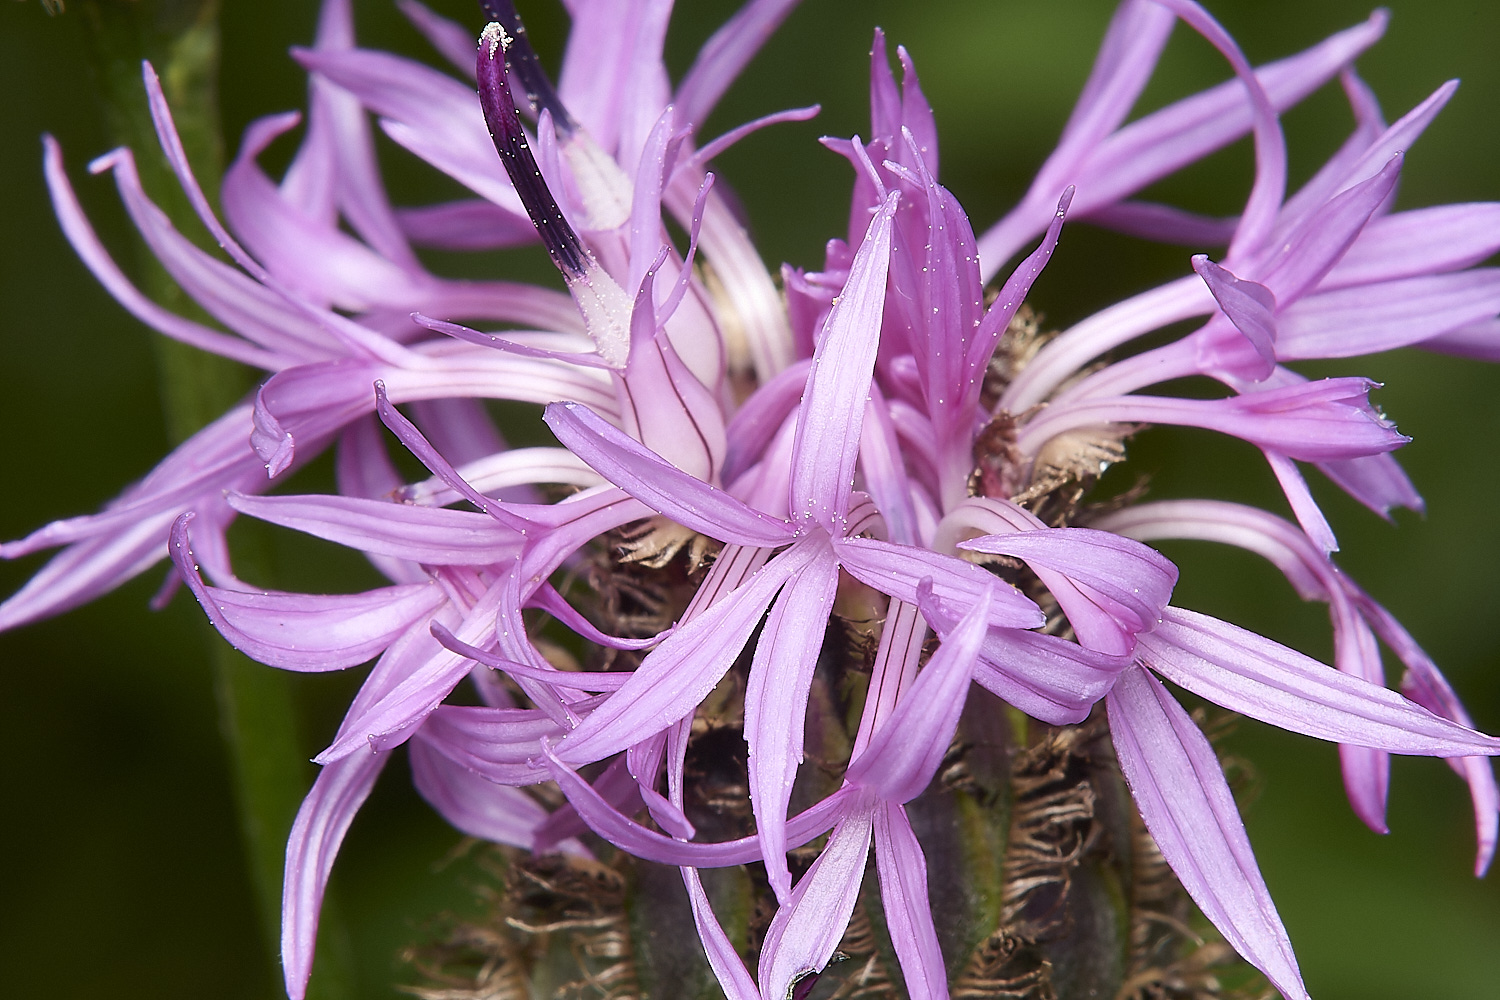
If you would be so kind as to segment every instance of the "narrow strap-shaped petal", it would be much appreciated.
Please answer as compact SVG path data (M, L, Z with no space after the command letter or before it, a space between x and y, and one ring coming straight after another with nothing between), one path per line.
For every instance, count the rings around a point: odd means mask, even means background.
M1202 427L1241 438L1262 447L1305 461L1344 459L1394 450L1409 441L1370 407L1365 396L1375 384L1359 379L1330 379L1246 393L1226 399L1202 400L1136 395L1089 399L1051 409L1024 427L1018 446L1027 454L1036 454L1047 441L1065 430L1102 423L1161 423Z
M628 671L609 672L564 670L541 668L493 654L457 639L442 623L434 622L431 628L432 634L444 648L489 667L512 675L518 679L539 681L555 688L559 687L571 690L596 692L618 690L631 675Z
M437 707L425 720L414 738L463 767L496 784L519 785L535 784L550 777L546 766L538 761L541 739L557 739L566 730L546 712L539 709L496 708L445 704ZM571 703L570 708L577 714L584 717L608 696L596 696Z
M426 743L420 735L410 743L409 756L413 783L419 793L440 815L461 832L484 840L527 848L533 847L537 827L547 819L547 811L521 789L491 782L469 769L459 766Z
M1207 616L1169 607L1156 631L1140 637L1140 659L1171 681L1224 707L1289 730L1322 739L1408 754L1452 757L1500 754L1500 741L1441 718L1388 689L1354 678L1254 633Z
M378 664L345 717L332 743L314 759L323 765L360 752L389 750L410 738L418 726L470 671L470 660L441 647L430 635L414 636L404 657L397 660L387 672ZM495 631L496 612L505 592L504 578L490 587L456 624L454 631L463 641L476 645L488 644ZM379 677L379 686L370 682Z
M890 255L892 221L899 196L894 191L872 218L850 270L850 276L829 317L811 369L802 402L793 459L790 506L795 520L814 521L836 536L841 535L853 481L864 411L878 345Z
M1391 648L1408 668L1401 685L1404 694L1434 714L1472 728L1472 720L1452 687L1437 666L1404 627L1384 607L1360 591L1354 596L1362 614L1380 638ZM1500 790L1497 786L1491 760L1484 757L1469 757L1448 761L1469 786L1475 815L1478 841L1475 868L1475 877L1482 877L1492 862L1500 835Z
M645 649L659 642L664 637L660 635L644 638L631 638L614 636L603 633L578 611L549 583L543 583L527 602L527 606L543 610L589 641L609 648L629 650Z
M681 872L686 886L696 928L711 967L728 1000L763 1000L755 983L712 910L696 869L691 867L682 867Z
M575 771L556 757L547 741L542 742L542 758L553 777L590 829L607 841L643 860L698 867L726 867L760 860L760 842L754 835L719 843L682 842L636 823L612 807ZM799 847L830 829L844 813L858 790L844 789L789 819L787 824L789 848Z
M1480 263L1500 249L1500 203L1486 202L1442 205L1385 215L1371 220L1360 232L1359 237L1317 287L1322 291L1458 270Z
M796 533L790 524L757 511L726 493L683 472L595 414L588 407L573 403L556 403L548 407L543 418L562 443L610 481L673 520L710 537L751 545L774 546L788 543Z
M681 625L644 659L620 691L557 745L557 756L576 765L599 760L663 729L692 712L731 666L783 583L819 555L807 544L795 546L764 566L730 595Z
M873 837L886 926L902 969L909 997L925 1000L945 1000L948 996L946 969L933 920L924 852L901 805L883 802L874 812Z
M675 93L674 102L678 107L681 121L700 129L724 93L769 37L798 4L799 0L748 0L745 4L705 42Z
M281 954L287 992L291 1000L303 1000L310 974L321 903L333 862L353 818L369 794L387 759L387 755L361 754L345 758L322 769L299 810L288 841L283 892Z
M407 449L435 475L466 500L501 524L523 535L528 529L527 522L508 511L502 503L482 494L466 481L413 424L391 404L384 381L376 380L374 386L377 413L382 421L397 437Z
M762 842L768 880L779 901L785 902L791 893L791 875L786 863L785 820L798 765L803 757L803 727L809 690L832 608L838 580L838 567L831 551L826 550L787 581L773 605L754 654L744 698L744 736L749 748L749 789L758 836Z
M1045 617L1030 599L977 566L954 557L911 546L903 546L868 538L849 538L834 542L841 564L856 579L890 596L914 605L918 604L918 589L924 579L929 580L943 613L956 622L985 594L989 594L989 625L1010 628L1037 628L1045 624Z
M1250 344L1263 363L1256 372L1246 373L1253 378L1264 378L1274 369L1277 353L1276 297L1268 288L1255 282L1238 277L1201 254L1192 256L1192 267L1203 279L1225 316Z
M1028 715L1053 725L1077 724L1087 717L1094 704L1108 692L1118 673L1132 662L1128 655L1112 655L1092 650L1055 636L1013 629L992 628L987 635L973 674L974 681Z
M438 14L418 0L397 0L397 6L401 12L438 52L458 69L466 73L473 73L473 34L469 29Z
M1091 588L1126 609L1135 620L1121 623L1133 631L1150 630L1170 598L1179 574L1175 565L1151 548L1113 533L1084 528L1051 528L985 536L960 543L959 548L1008 555L1026 560L1031 565L1054 570L1076 584Z
M872 816L869 804L856 805L834 829L824 849L798 883L790 902L778 911L766 933L760 956L758 975L764 997L789 998L794 981L809 973L818 972L827 964L844 933L855 906L865 870L871 838Z
M138 290L118 267L99 239L78 201L64 169L61 147L51 135L44 135L44 173L55 212L64 234L82 261L112 296L133 315L157 331L182 342L264 369L275 370L291 362L298 354L264 349L211 329L162 308Z
M1068 183L1076 184L1080 192L1076 213L1086 218L1095 208L1113 203L1240 137L1251 127L1253 119L1244 84L1237 78L1167 106L1083 146L1076 159L1065 161L1065 172L1049 175L1050 184L1034 185L1024 201L979 239L984 279L988 281L1017 249L1043 229L1058 192ZM1300 54L1260 67L1256 72L1274 110L1284 110L1330 79L1383 34L1389 15L1379 10L1366 21L1330 37Z
M1357 241L1366 224L1387 206L1400 176L1404 156L1398 151L1372 176L1341 192L1310 214L1303 224L1276 243L1270 256L1261 255L1269 266L1255 268L1257 276L1273 294L1275 302L1284 308L1315 287Z
M517 218L525 217L523 205L496 158L482 119L474 114L475 96L473 88L419 63L387 53L360 49L335 51L292 48L292 57L306 68L354 94L371 111L382 117L385 131L422 158ZM473 38L469 38L469 64L473 65Z
M487 565L513 557L521 547L523 536L483 514L439 508L426 508L362 498L319 495L260 497L236 493L229 495L230 506L250 516L368 552L432 564L453 565Z
M1255 860L1238 811L1213 749L1194 723L1161 684L1137 666L1124 673L1107 699L1111 735L1120 765L1144 823L1182 884L1202 911L1246 960L1260 969L1289 1000L1309 1000L1289 940Z
M885 721L877 726L865 751L850 763L844 778L848 783L864 786L885 801L904 803L921 793L932 779L953 737L965 700L973 668L985 635L991 595L986 591L943 640L942 644ZM919 591L919 605L932 605L930 586Z
M1228 32L1195 0L1153 0L1169 9L1213 45L1229 63L1245 89L1251 112L1251 123L1254 139L1256 170L1251 192L1241 216L1241 223L1230 245L1229 255L1236 256L1250 248L1258 248L1267 240L1285 194L1287 167L1285 141L1275 109L1260 79Z
M413 584L348 595L310 595L274 592L242 592L204 585L199 576L188 539L187 525L193 514L180 516L172 529L171 550L175 565L213 624L231 645L264 664L295 670L320 671L340 669L362 663L377 655L416 621L431 614L447 597L435 583Z
M1482 268L1447 274L1426 275L1311 294L1289 308L1280 319L1278 355L1284 361L1359 356L1420 343L1477 322L1492 319L1500 310L1500 268Z

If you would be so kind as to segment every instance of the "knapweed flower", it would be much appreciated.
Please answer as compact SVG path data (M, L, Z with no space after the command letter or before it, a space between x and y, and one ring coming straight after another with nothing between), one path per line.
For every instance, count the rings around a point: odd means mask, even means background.
M91 599L164 557L229 643L274 668L321 672L376 661L330 744L288 842L281 945L289 995L305 991L325 884L343 836L394 748L407 744L418 791L464 833L536 851L678 865L706 964L731 1000L804 996L875 910L895 969L871 947L864 972L916 998L1082 982L1112 992L1149 979L1155 956L1051 952L1063 926L1109 926L1106 894L1075 894L1073 878L1109 823L1094 807L1121 774L1149 844L1228 943L1289 999L1308 995L1213 747L1162 679L1231 711L1339 745L1349 799L1364 822L1383 831L1390 753L1447 757L1470 785L1483 873L1497 845L1496 739L1479 733L1442 675L1402 626L1330 561L1336 540L1296 464L1309 463L1377 512L1421 502L1391 453L1408 441L1367 398L1375 384L1356 376L1309 380L1284 364L1410 346L1497 356L1500 274L1474 265L1500 248L1493 205L1390 211L1405 152L1452 93L1448 86L1389 127L1351 63L1383 30L1382 14L1295 57L1256 70L1207 11L1189 0L1125 0L1062 140L1021 203L982 236L938 177L938 127L906 50L898 84L879 31L872 51L870 135L824 140L854 171L849 224L816 272L786 265L778 288L709 164L754 129L811 116L815 108L774 113L710 141L701 122L793 3L751 0L714 35L675 86L662 63L667 7L578 2L561 75L554 85L509 0L484 0L478 38L411 1L402 9L468 80L354 44L348 0L326 0L315 48L294 53L314 77L305 138L279 185L256 159L297 117L255 122L224 180L222 224L194 179L154 73L144 77L163 148L196 211L235 266L193 247L143 193L127 149L93 162L114 174L131 217L172 275L231 335L166 312L132 287L91 232L50 140L46 168L64 231L121 304L165 334L271 372L255 392L100 514L52 524L3 552L68 547L0 610L0 625L17 625ZM1268 557L1304 598L1329 603L1337 654L1332 668L1249 630L1170 604L1178 570L1145 542L1180 537L1226 542ZM1096 497L1095 483L1149 424L1199 427L1248 441L1264 454L1297 522L1229 502ZM1076 219L1195 247L1178 279L1047 335L1022 303ZM359 550L392 582L364 594L312 595L263 590L235 575L224 530L239 513ZM1241 214L1225 221L1130 199L1154 181L1250 132L1256 175ZM1356 113L1356 132L1290 197L1279 112L1337 75ZM1126 124L1178 19L1219 50L1235 79ZM412 248L478 249L541 243L567 290L435 277ZM415 209L390 205L373 156L370 114L390 139L469 189L473 198ZM539 404L559 447L508 448L481 400ZM267 493L278 477L336 443L338 494ZM1022 838L1076 806L1079 843L1038 869ZM1054 751L1074 763L1052 767L1062 809L1027 809L1025 769ZM989 876L962 917L936 914L931 879ZM940 836L930 801L964 795L970 827ZM1143 392L1191 375L1219 383L1213 399ZM407 483L388 452L387 431L432 475ZM1407 666L1400 694L1385 687L1378 640ZM732 799L700 788L704 767L735 771ZM1008 783L1016 804L1005 835L992 790ZM735 868L738 904L702 873ZM970 758L979 730L999 754L988 770ZM1198 329L1165 341L1158 331L1201 317ZM449 698L466 679L480 704ZM873 845L879 890L863 883Z

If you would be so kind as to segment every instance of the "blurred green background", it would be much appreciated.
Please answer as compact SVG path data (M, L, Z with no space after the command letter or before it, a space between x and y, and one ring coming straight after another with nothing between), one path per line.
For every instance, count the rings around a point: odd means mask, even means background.
M4 802L0 921L0 979L8 996L261 998L281 995L246 868L215 700L210 631L184 596L159 614L145 608L162 572L155 569L114 594L60 618L0 636L0 801ZM0 3L0 317L0 537L15 538L56 517L89 512L147 471L169 447L150 333L112 302L80 265L58 231L41 182L40 133L56 134L90 217L127 268L135 249L109 181L87 177L82 165L114 145L89 66L84 0L69 0L65 14L49 17L38 2ZM874 24L912 51L941 127L944 178L982 229L1014 201L1056 138L1113 7L1103 0L890 2L805 0L717 112L707 133L780 108L821 101L821 118L752 137L718 164L743 199L767 261L820 265L823 240L845 229L849 172L815 137L866 130L867 50ZM1246 823L1316 998L1490 1000L1500 988L1500 886L1471 878L1473 828L1463 787L1439 762L1397 761L1388 838L1366 832L1343 803L1334 748L1243 722L1228 747L1254 764ZM1319 482L1313 484L1344 544L1339 563L1397 614L1447 672L1484 730L1500 730L1500 645L1494 636L1500 561L1500 468L1490 455L1500 432L1500 371L1478 364L1408 352L1303 369L1311 374L1365 374L1387 384L1374 398L1415 440L1400 457L1430 505L1426 519L1404 513L1393 528ZM1396 2L1388 36L1358 64L1393 119L1453 75L1465 84L1407 160L1401 206L1500 198L1500 7L1472 1ZM434 913L465 906L475 876L452 852L461 840L413 794L399 754L353 827L333 876L356 978L347 996L378 998L412 976L396 957ZM313 38L313 0L223 0L220 100L227 149L253 117L303 106L305 81L285 50ZM1175 603L1228 618L1326 658L1331 647L1323 608L1302 605L1271 568L1237 552L1186 544L1165 549L1183 569ZM1074 225L1031 301L1057 325L1185 270L1189 250L1151 248ZM1137 442L1128 471L1152 476L1153 495L1239 498L1285 509L1256 453L1205 433L1152 431ZM1360 2L1237 2L1209 4L1256 63L1292 53L1370 13ZM264 532L266 584L354 591L374 579L357 559ZM1243 142L1151 192L1198 210L1232 213L1248 189L1251 153ZM1295 185L1342 142L1351 122L1336 88L1326 88L1285 118ZM308 758L327 741L357 677L293 677L296 740ZM1154 107L1226 77L1220 58L1180 27L1142 107ZM439 63L387 0L355 2L361 41ZM668 53L678 74L732 4L681 2ZM396 200L414 204L452 195L450 184L386 148ZM546 276L540 253L433 262L453 273ZM521 1L534 41L555 67L566 24L552 5ZM0 593L12 593L44 560L0 565ZM479 18L463 0L432 4L477 29ZM279 171L293 145L284 139L264 159ZM329 472L316 464L300 482L315 487Z

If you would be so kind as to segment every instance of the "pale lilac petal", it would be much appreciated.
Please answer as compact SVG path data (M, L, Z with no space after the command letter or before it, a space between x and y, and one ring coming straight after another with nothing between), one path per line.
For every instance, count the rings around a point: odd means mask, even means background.
M885 398L876 387L872 386L860 442L859 465L865 488L874 500L884 522L887 536L892 540L909 545L920 545L922 536L916 517L913 495L916 489L907 477L901 449ZM971 450L965 441L965 451Z
M525 535L528 523L510 511L501 503L482 494L466 481L411 422L392 405L383 381L377 379L374 385L377 414L385 425L417 459L450 488L481 511L512 530Z
M995 345L1003 334L1034 283L1048 262L1057 245L1061 228L1075 195L1075 190L1069 186L1062 191L1054 213L1037 248L1018 265L1007 279L994 303L986 314L969 348L968 362L971 367L986 365L993 354Z
M760 993L744 964L713 913L696 869L684 866L681 870L687 890L696 928L711 967L728 1000L762 1000Z
M1500 312L1500 268L1483 268L1449 274L1421 276L1312 294L1290 307L1280 316L1278 354L1282 360L1349 357L1370 354L1415 344L1491 318Z
M803 728L809 691L832 609L838 578L838 565L829 550L788 579L772 607L755 651L744 696L744 736L749 748L749 792L770 884L778 899L785 902L791 891L791 877L786 861L785 822L797 768L803 757Z
M535 447L497 451L463 465L455 471L474 488L485 495L509 499L514 503L531 503L538 498L531 486L553 483L585 489L602 485L602 478L579 459L564 449L553 447ZM459 494L438 477L407 485L400 484L377 491L340 490L345 493L375 497L389 494L402 502L427 506L446 506L460 499Z
M1333 482L1355 499L1388 520L1392 508L1401 507L1421 513L1425 512L1425 502L1393 455L1382 454L1351 459L1317 463L1317 467Z
M742 544L774 546L789 542L795 533L790 524L752 509L728 494L677 469L585 407L574 403L556 403L547 408L544 419L562 443L607 479L675 521L711 537Z
M167 216L146 196L130 149L119 149L90 163L91 172L112 171L121 199L147 244L174 280L215 319L256 343L284 355L288 359L310 360L339 353L337 343L306 311L289 302L286 297L201 249L177 231Z
M850 762L844 777L847 783L865 787L887 802L905 803L926 789L949 747L964 705L974 664L986 632L991 597L986 591L944 639L942 644L897 703L894 711L878 726L864 752ZM931 605L930 590L923 587L920 604Z
M518 532L483 514L439 508L428 508L361 498L318 495L259 497L236 493L229 495L230 506L250 516L367 552L432 564L457 565L488 565L515 557L523 540Z
M1142 0L1127 0L1116 8L1090 73L1052 154L1038 171L1033 187L1047 190L1047 197L1067 186L1069 174L1080 159L1121 125L1149 80L1176 19L1165 7Z
M439 705L424 721L414 739L492 783L517 786L542 782L551 775L540 759L542 739L557 739L567 730L541 709L494 708L473 706ZM578 715L586 715L604 701L604 695L573 702L569 707Z
M293 49L292 56L308 69L354 94L364 106L382 117L382 128L396 141L502 209L519 217L525 214L519 198L496 158L473 88L418 63L389 54L367 50L328 51Z
M1325 516L1313 497L1304 477L1294 461L1286 456L1270 449L1262 450L1299 524L1310 539L1326 553L1338 552L1339 546L1336 537Z
M748 0L745 4L706 41L676 91L674 99L681 122L700 129L720 98L781 23L796 6L799 0Z
M1118 203L1092 212L1087 220L1090 224L1126 235L1162 243L1192 247L1228 245L1239 223L1239 216L1215 217L1189 212L1169 205L1133 200Z
M171 551L178 570L212 622L231 645L264 664L301 671L323 671L340 669L367 661L382 651L415 622L428 616L447 598L435 583L388 587L359 594L326 596L263 591L243 592L206 586L199 577L188 542L187 526L191 513L178 518L172 533Z
M679 469L707 483L718 482L727 444L720 401L689 370L664 331L633 348L629 369L621 382L622 408L627 430L649 449ZM641 289L649 315L650 280Z
M671 5L663 0L582 0L574 17L557 89L564 104L604 151L613 155L622 163L637 163L646 134L671 99L669 82L661 58Z
M877 350L890 256L892 221L899 196L893 192L872 219L852 265L849 278L827 321L808 379L802 402L792 468L790 505L795 520L818 522L833 535L841 535L853 481L864 409Z
M1348 800L1357 817L1376 833L1383 834L1390 832L1386 821L1390 776L1390 754L1378 749L1341 744L1339 750L1342 775ZM1375 636L1368 625L1341 591L1331 605L1335 634L1335 665L1342 671L1376 686L1384 686L1385 680L1380 653Z
M293 122L279 117L257 121L247 129L239 154L226 171L220 193L225 219L259 260L286 288L313 302L358 311L377 305L399 306L422 300L424 276L401 236L391 233L387 242L399 250L399 264L324 220L309 218L296 210L262 171L254 158ZM383 218L376 224L394 231L395 223L381 193L370 194L362 200ZM348 177L340 177L340 193L352 185Z
M542 745L542 758L551 774L590 829L607 841L643 860L695 867L726 867L760 860L760 843L754 835L719 843L700 843L679 841L633 822L604 800L594 788L554 754L545 740ZM836 793L788 820L788 846L793 848L803 845L830 829L847 809L856 792L846 789Z
M795 413L806 383L811 360L805 359L793 364L760 386L734 413L726 428L727 448L723 471L724 482L732 483L760 458L790 416Z
M528 602L528 606L543 610L588 641L610 648L629 650L645 649L659 642L665 636L661 635L644 638L621 637L605 634L579 612L549 583L543 583Z
M607 809L619 815L635 814L643 808L642 788L631 773L623 756L618 756L589 785ZM586 832L589 826L569 802L556 809L537 832L538 849L550 849L552 845Z
M1023 451L1033 455L1056 434L1079 427L1111 423L1161 423L1200 427L1239 437L1266 449L1305 461L1338 460L1394 450L1409 441L1370 407L1365 397L1374 384L1357 378L1340 378L1279 387L1219 400L1200 400L1138 395L1087 399L1051 409L1024 427L1019 444Z
M1094 704L1108 692L1119 672L1132 662L1128 655L1113 655L1091 650L1058 637L1014 629L992 628L988 632L973 673L974 681L1028 715L1053 725L1077 724L1087 718Z
M303 1000L311 970L320 909L332 864L353 818L369 794L388 756L362 753L323 767L299 810L288 841L282 904L281 954L287 992L291 1000Z
M1459 270L1482 262L1500 250L1500 202L1445 205L1390 214L1371 220L1360 233L1358 238L1318 286L1319 292Z
M821 105L811 105L805 107L790 109L766 115L736 127L705 144L679 164L672 173L672 180L676 180L679 173L691 174L705 169L712 159L720 155L750 135L772 125L790 122L806 121L816 117L821 111ZM684 115L681 120L692 121Z
M1348 184L1354 168L1388 128L1378 101L1372 90L1359 77L1352 65L1346 65L1339 73L1340 83L1355 118L1355 128L1340 147L1298 191L1287 200L1273 235L1278 238L1301 224L1309 212L1326 202L1329 197Z
M1500 754L1500 741L1444 719L1384 688L1361 681L1254 633L1195 612L1168 607L1156 630L1139 638L1141 661L1180 686L1231 710L1304 735L1398 753L1451 757Z
M438 621L431 625L431 633L445 649L501 672L511 675L520 682L528 680L540 682L553 688L595 692L619 690L631 675L628 671L600 671L562 670L552 666L539 667L485 651L460 640ZM510 620L520 622L519 617L510 618L514 612L507 608L502 614L507 614Z
M1481 361L1500 361L1500 317L1474 323L1424 341L1420 346L1426 349Z
M628 682L604 705L557 745L557 756L571 763L580 764L598 760L665 729L693 711L734 662L782 584L821 554L807 543L796 545L766 565L731 594L682 624L640 663Z
M947 973L934 924L928 890L926 859L903 808L896 803L884 803L874 811L873 836L886 926L903 972L908 996L944 1000L948 997Z
M1291 945L1257 865L1236 806L1212 748L1191 719L1159 682L1139 667L1125 671L1107 699L1111 734L1119 763L1145 825L1185 889L1233 947L1290 1000L1308 1000Z
M52 136L44 135L44 172L55 211L64 234L82 261L112 296L138 319L165 335L208 351L238 360L255 367L271 370L284 366L290 359L274 351L266 350L179 316L162 308L139 291L114 262L90 225L66 176L60 146Z
M441 16L417 0L397 0L397 5L401 12L441 55L461 71L471 73L473 69L474 33L460 24Z
M142 70L148 106L163 152L191 206L214 238L235 263L283 299L285 303L304 317L312 321L348 354L398 364L410 359L410 352L390 339L338 313L322 308L297 296L249 254L219 221L193 172L175 125L158 76L149 62L144 62Z
M1042 627L1046 618L1028 598L974 564L927 550L864 538L837 540L836 549L841 565L850 575L881 592L913 605L918 604L918 589L924 579L930 580L939 606L948 618L957 621L986 593L990 594L988 622L992 626L1024 629Z
M488 201L470 199L419 207L395 209L395 217L405 237L414 243L438 249L456 251L477 251L529 245L538 241L537 233L529 218L506 210Z
M1073 183L1080 191L1074 214L1084 218L1096 208L1114 203L1242 136L1254 120L1243 83L1236 78L1146 116L1106 136L1096 130L1074 155L1060 162L1057 172L1040 177L1021 204L982 236L978 241L984 278L988 282L1012 254L1045 228L1052 204L1063 187ZM1365 22L1337 34L1295 56L1263 66L1255 72L1275 111L1285 110L1322 85L1383 34L1389 14L1378 10ZM1114 128L1128 109L1101 116L1104 128ZM1133 77L1151 69L1150 61L1120 68ZM1150 38L1151 49L1146 49L1142 51L1159 52L1160 42ZM1122 90L1121 97L1132 103L1134 95Z
M536 830L547 817L547 811L521 789L491 782L478 774L458 765L429 746L420 735L409 744L409 757L413 783L419 793L440 815L462 833L488 841L528 848L534 845Z
M1154 0L1169 9L1213 45L1230 64L1245 90L1250 107L1255 156L1255 178L1237 230L1229 248L1229 256L1236 257L1248 250L1257 249L1267 242L1285 194L1286 178L1286 153L1284 137L1276 111L1263 84L1234 40L1215 19L1194 0Z
M1283 307L1290 305L1318 283L1356 242L1367 222L1387 205L1395 190L1404 157L1398 152L1373 176L1339 193L1311 214L1301 225L1277 242L1268 266L1256 272Z
M764 937L757 976L765 997L790 997L793 983L806 974L820 971L828 962L847 928L862 882L871 839L872 815L869 806L856 806L836 826L821 854L799 881L790 902L778 911Z
M1413 701L1435 714L1472 729L1472 720L1443 674L1400 623L1383 607L1361 592L1355 598L1362 614L1382 640L1391 648L1408 668L1400 689ZM1478 845L1475 868L1475 877L1482 877L1492 862L1500 835L1500 790L1497 786L1491 761L1485 757L1450 758L1450 764L1468 784L1475 814Z
M445 649L429 634L420 625L387 650L355 700L330 745L314 759L321 765L368 750L383 752L409 739L420 724L470 671L469 659ZM490 587L453 627L454 634L466 642L480 647L491 642L496 630L496 614L506 591L505 578Z
M1258 377L1263 378L1274 368L1277 356L1277 324L1275 314L1277 303L1275 295L1263 285L1238 277L1201 254L1191 257L1194 270L1201 276L1226 317L1249 342L1265 364Z
M252 415L253 422L250 443L257 456L263 461L268 478L276 478L291 465L295 457L295 442L293 436L267 408L263 388L256 392Z
M1150 630L1167 604L1178 577L1176 566L1151 548L1111 533L1083 528L1052 528L991 535L959 543L959 548L1014 556L1031 565L1056 571L1074 583L1093 589L1128 613L1120 623L1133 631Z

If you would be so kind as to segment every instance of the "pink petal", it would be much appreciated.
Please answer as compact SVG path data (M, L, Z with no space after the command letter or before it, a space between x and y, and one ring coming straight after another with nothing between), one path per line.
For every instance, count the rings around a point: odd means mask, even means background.
M1125 672L1107 698L1111 734L1122 771L1144 822L1176 875L1198 906L1245 959L1261 970L1290 1000L1309 1000L1288 938L1257 865L1236 806L1211 745L1164 687L1145 671L1135 666Z
M607 479L675 521L711 537L751 545L778 546L791 540L795 532L789 524L750 508L728 494L677 469L633 439L601 419L587 407L574 403L557 403L548 407L543 418L563 443Z
M784 902L791 893L791 878L786 861L785 822L797 768L803 756L803 726L810 687L832 608L838 580L838 567L831 552L825 552L787 580L771 609L754 654L744 699L744 736L749 748L750 796L769 881L779 900Z
M1194 612L1169 607L1156 630L1139 638L1141 660L1170 680L1222 706L1291 731L1319 738L1399 753L1451 757L1500 754L1500 741L1439 717L1387 689L1356 679L1249 631Z
M353 818L369 794L387 759L386 755L362 754L349 757L323 768L299 810L288 841L282 905L281 953L287 992L291 1000L303 1000L311 970L320 908L334 858Z

